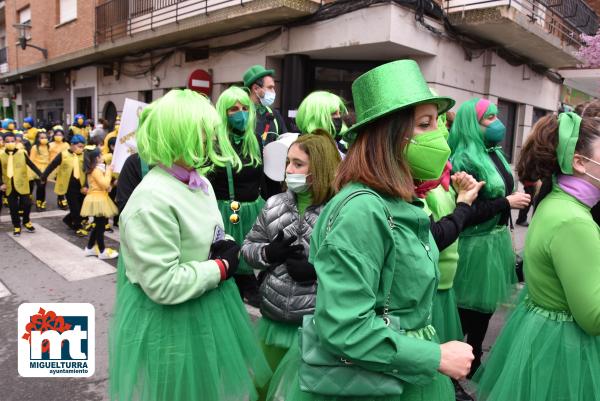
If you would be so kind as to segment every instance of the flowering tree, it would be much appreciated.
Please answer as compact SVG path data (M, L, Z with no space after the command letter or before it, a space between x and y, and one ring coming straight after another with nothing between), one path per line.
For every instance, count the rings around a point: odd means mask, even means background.
M577 56L585 61L585 65L589 67L600 67L600 30L594 35L590 35L582 34L581 39L584 44L577 53Z

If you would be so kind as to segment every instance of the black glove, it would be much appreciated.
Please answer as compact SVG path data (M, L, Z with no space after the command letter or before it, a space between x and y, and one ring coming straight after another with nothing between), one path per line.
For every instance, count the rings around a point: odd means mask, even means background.
M268 245L264 249L266 261L271 264L281 264L290 256L303 250L304 249L302 245L290 245L297 240L297 237L294 235L284 240L284 233L281 229L275 239Z
M314 282L317 278L316 272L314 266L304 257L292 257L285 260L288 273L296 282Z
M235 241L229 240L221 240L212 244L210 251L212 259L220 259L226 261L228 265L227 270L227 278L232 277L236 272L238 268L239 264L239 259L240 247Z

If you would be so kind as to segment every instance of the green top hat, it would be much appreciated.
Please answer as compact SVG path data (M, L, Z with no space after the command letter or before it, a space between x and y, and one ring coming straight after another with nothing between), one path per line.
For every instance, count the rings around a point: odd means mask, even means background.
M261 65L254 65L245 72L243 76L244 86L249 88L255 81L265 76L274 76L275 71L271 69L265 69L265 67Z
M346 133L355 134L370 123L382 117L405 108L422 104L436 104L440 114L445 112L454 106L455 101L449 97L437 96L431 92L415 60L398 60L377 67L365 73L356 79L352 85L352 92L356 116L356 122Z

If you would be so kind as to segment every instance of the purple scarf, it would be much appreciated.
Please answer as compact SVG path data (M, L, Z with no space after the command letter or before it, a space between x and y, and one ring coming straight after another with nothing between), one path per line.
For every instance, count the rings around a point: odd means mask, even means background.
M569 175L559 175L557 180L558 182L558 186L564 191L578 200L591 208L600 201L600 188L595 187L594 185L580 178Z
M208 183L206 181L195 169L188 170L185 168L175 164L173 164L171 168L169 168L161 164L158 165L162 168L175 178L187 185L192 190L196 190L201 189L204 193L208 195L209 193Z

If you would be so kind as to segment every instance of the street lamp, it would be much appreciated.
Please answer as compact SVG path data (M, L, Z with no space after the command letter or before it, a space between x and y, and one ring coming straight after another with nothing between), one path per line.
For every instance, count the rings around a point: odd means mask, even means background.
M36 46L28 43L29 40L28 35L31 30L31 24L15 24L12 26L18 30L18 43L20 47L24 50L28 47L30 47L41 51L46 60L48 55L47 49Z

